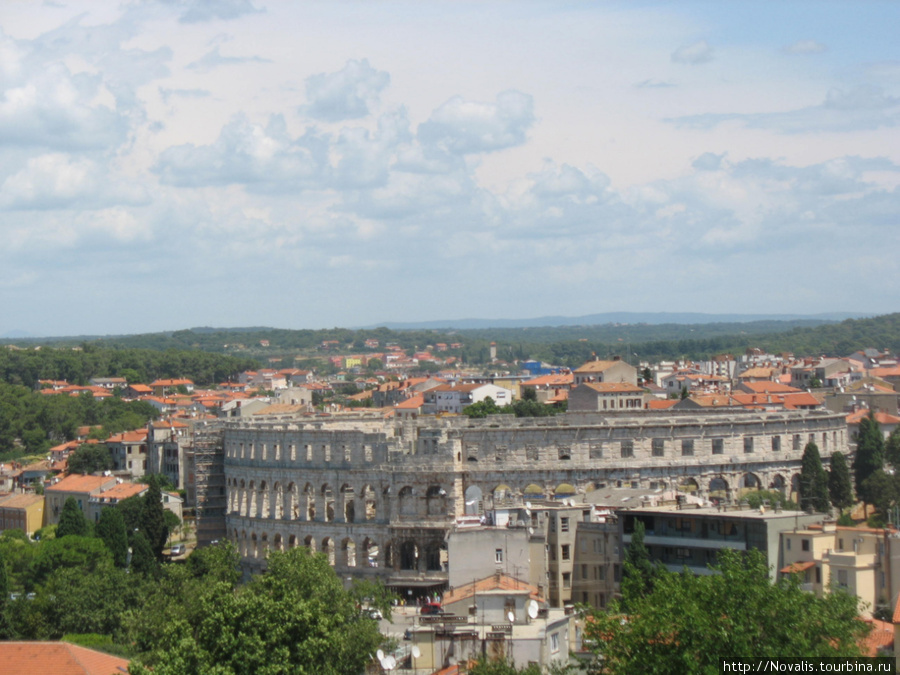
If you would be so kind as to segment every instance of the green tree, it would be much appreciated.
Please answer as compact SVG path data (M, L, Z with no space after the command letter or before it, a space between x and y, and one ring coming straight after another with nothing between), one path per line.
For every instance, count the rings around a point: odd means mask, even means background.
M489 415L499 414L504 410L495 404L497 403L489 396L482 400L464 408L462 412L469 417L474 419L485 418Z
M166 544L168 534L161 492L158 481L151 476L148 489L142 497L143 505L140 529L146 538L157 560L162 560L162 552Z
M114 507L108 507L102 510L100 517L95 527L95 535L103 541L112 553L115 565L120 568L124 568L127 564L128 542L128 535L124 519L121 512Z
M828 482L829 494L831 502L836 508L842 510L853 505L854 501L850 471L846 458L843 453L839 451L835 451L831 457L830 468L828 476Z
M130 569L136 573L151 577L156 576L159 571L159 564L158 559L152 547L145 534L140 530L133 533L130 538L131 548L131 558Z
M9 638L9 631L7 611L7 606L9 602L10 592L9 576L8 575L4 558L0 549L0 640Z
M900 427L896 427L890 434L885 445L885 457L888 463L896 470L900 470Z
M620 606L615 604L609 613L595 613L584 629L601 659L598 672L610 675L639 673L653 675L687 675L720 673L720 659L759 657L848 657L861 655L860 639L870 630L858 617L858 599L838 589L821 597L802 591L798 578L783 579L773 585L764 554L754 550L743 553L724 548L712 575L661 572L651 593L643 597L626 597L630 615L623 617Z
M225 583L204 583L201 593L185 615L164 625L161 637L151 652L141 659L132 661L130 672L136 675L235 675L290 673L298 675L339 675L363 672L374 651L383 641L376 622L364 618L323 555L310 553L304 546L270 554L267 571L244 586L235 589Z
M68 497L64 504L56 532L56 537L61 538L70 535L86 536L89 532L89 524L81 510L80 510L74 497Z
M67 462L68 468L71 473L89 474L113 469L113 459L108 447L104 444L82 444L69 456Z
M830 502L828 490L828 477L822 465L821 459L817 445L811 441L805 446L801 461L800 484L800 505L803 510L812 509L821 513L827 513L830 509Z
M209 582L220 582L225 583L232 587L236 586L241 577L240 564L240 557L235 547L229 542L221 542L217 544L196 549L187 559L186 565L191 575L197 579L202 579Z
M883 470L878 470L869 476L863 483L863 490L866 495L866 502L874 506L883 517L888 517L891 507L900 499L900 485L898 485L899 477L889 474Z
M884 468L884 438L879 424L870 411L869 416L863 418L860 422L859 430L857 434L857 448L853 466L857 494L866 501L871 502L863 487L865 480L875 472Z
M642 521L635 519L633 532L625 553L622 582L623 594L630 598L635 597L644 597L652 591L655 578L659 568L652 563L648 549L645 544L645 526Z
M38 551L31 564L24 588L30 591L45 581L54 571L64 568L76 569L83 574L88 575L100 568L113 566L112 554L101 540L93 537L72 535L41 542Z

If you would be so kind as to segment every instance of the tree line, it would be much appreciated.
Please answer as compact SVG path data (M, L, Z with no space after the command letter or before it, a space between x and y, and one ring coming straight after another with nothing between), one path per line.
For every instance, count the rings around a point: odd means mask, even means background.
M102 429L97 435L104 437L126 430L143 427L149 421L158 417L157 409L145 401L127 401L114 397L98 400L88 393L77 396L40 394L26 387L0 382L0 461L7 461L23 455L43 454L54 445L75 439L78 427L99 425Z

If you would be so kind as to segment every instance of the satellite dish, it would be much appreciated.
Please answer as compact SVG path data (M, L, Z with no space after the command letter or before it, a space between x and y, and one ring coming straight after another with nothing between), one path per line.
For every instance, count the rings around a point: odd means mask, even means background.
M530 508L526 508L525 511L526 516L530 517L531 516L531 512Z
M507 617L510 622L514 622L515 620L515 614L512 610L507 613Z
M534 528L530 527L528 529L528 533L529 535L533 535L534 533Z
M381 662L381 665L383 669L387 671L391 671L396 668L397 663L395 658L391 655L387 655Z
M526 509L530 510L532 507L532 505L530 501L528 501L525 503Z
M380 649L376 651L376 655L379 661L383 661L385 656L384 651Z
M533 599L528 602L527 607L527 613L530 618L534 619L538 616L539 608L538 603Z
M411 653L414 658L419 658L421 655L421 651L417 645L413 645L411 649Z

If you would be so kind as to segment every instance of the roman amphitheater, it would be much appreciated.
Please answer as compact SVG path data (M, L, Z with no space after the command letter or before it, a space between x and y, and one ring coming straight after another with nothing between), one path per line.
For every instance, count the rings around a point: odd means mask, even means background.
M451 416L401 420L379 414L318 416L263 416L227 423L224 442L228 537L235 542L249 571L262 566L267 550L304 545L326 554L340 574L378 576L390 584L426 587L446 582L445 537L459 520L501 506L576 497L599 487L681 488L703 496L735 497L744 489L760 488L798 493L802 448L813 439L824 458L836 450L847 451L847 432L843 415L821 411L757 412L716 410L707 412L568 413L549 418L490 417L482 420Z

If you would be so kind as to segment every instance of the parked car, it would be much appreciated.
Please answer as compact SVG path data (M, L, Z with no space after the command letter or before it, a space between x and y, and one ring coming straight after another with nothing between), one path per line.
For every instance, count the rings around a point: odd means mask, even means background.
M186 546L183 544L177 544L171 547L170 556L174 557L177 556L184 555L186 552Z
M429 603L422 606L420 610L420 615L439 615L444 614L444 610L442 608L439 603Z

